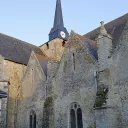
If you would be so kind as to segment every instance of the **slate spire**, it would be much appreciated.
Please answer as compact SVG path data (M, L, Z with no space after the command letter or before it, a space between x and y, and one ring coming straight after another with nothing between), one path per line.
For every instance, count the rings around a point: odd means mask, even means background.
M57 38L61 38L65 40L67 40L69 36L69 35L66 28L64 26L63 17L61 4L61 0L57 0L56 3L56 7L54 21L53 27L50 32L49 35L49 40L51 40Z
M54 26L52 27L58 26L59 26L59 25L64 27L63 18L61 5L61 1L59 0L57 0L56 3L56 8L54 22Z

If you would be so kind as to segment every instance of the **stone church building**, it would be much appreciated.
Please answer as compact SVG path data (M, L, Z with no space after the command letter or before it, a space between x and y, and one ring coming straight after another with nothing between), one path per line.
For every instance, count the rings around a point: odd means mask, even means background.
M69 34L67 30L64 26L63 18L62 14L61 1L57 0L56 4L56 8L53 28L51 30L49 34L49 41L40 46L36 46L4 34L0 33L0 128L128 128L128 13L106 24L102 20L100 27L99 27L84 35L80 35L73 31Z

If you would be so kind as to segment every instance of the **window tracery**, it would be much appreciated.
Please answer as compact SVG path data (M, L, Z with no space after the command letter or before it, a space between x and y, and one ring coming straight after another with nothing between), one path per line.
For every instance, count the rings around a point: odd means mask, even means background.
M70 128L83 128L82 114L82 109L81 111L80 105L76 104L78 103L73 103L70 108Z

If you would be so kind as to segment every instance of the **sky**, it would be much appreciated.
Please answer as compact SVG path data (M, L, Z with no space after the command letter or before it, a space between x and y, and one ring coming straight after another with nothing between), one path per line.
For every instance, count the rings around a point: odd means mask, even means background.
M50 30L53 26L54 17L56 0L1 0L0 5L0 33L4 33L5 34L19 39L35 45L39 46L43 44L48 41L48 35L50 31ZM100 21L104 21L106 23L119 17L127 13L128 11L128 0L61 0L62 4L62 8L65 27L66 27L69 33L72 30L82 35L100 26Z

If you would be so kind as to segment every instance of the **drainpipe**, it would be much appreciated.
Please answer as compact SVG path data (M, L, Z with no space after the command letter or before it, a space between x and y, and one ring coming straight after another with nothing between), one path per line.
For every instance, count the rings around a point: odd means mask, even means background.
M95 92L97 93L98 88L97 75L97 71L94 71L94 75L95 83L96 87L95 85Z

